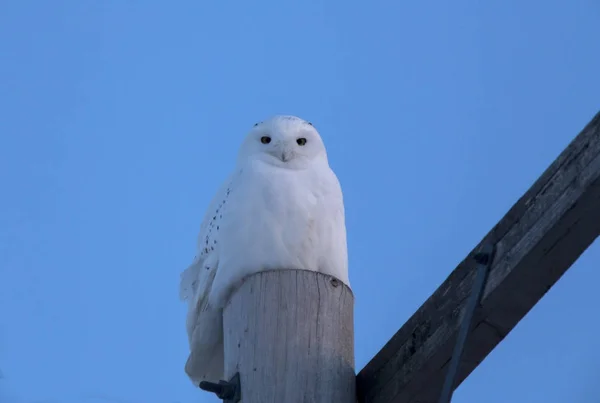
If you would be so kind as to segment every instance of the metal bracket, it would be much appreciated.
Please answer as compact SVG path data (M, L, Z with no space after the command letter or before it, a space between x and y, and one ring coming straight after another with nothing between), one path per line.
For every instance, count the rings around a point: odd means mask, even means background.
M455 386L458 369L468 335L476 309L480 302L487 281L487 277L495 255L495 244L488 243L483 245L480 251L474 255L474 259L477 264L477 271L470 298L467 304L451 359L442 390L439 403L450 403Z
M202 390L210 392L215 393L217 397L225 403L237 403L241 401L241 386L239 373L237 373L228 381L219 380L219 383L215 383L207 381L201 381L199 386Z

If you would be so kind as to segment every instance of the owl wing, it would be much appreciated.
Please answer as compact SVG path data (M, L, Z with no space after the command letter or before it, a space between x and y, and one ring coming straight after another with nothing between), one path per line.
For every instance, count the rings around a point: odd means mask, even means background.
M345 219L345 210L342 190L338 178L332 170L328 168L327 172L322 172L321 176L323 180L323 195L318 209L315 213L317 239L319 239L318 246L321 252L318 265L319 269L325 273L333 276L340 280L349 287L347 241Z
M186 327L190 349L190 353L185 368L187 374L195 384L202 380L218 381L223 375L222 316L220 310L210 307L208 298L218 268L219 258L219 224L225 212L225 207L230 189L232 177L230 177L221 186L211 201L201 224L197 244L197 253L192 263L181 273L179 293L180 299L188 301L188 310L186 322Z
M181 274L180 279L179 296L181 300L192 302L195 295L208 293L216 270L205 270L207 274L200 270L205 262L209 262L215 260L218 262L217 252L214 248L214 244L218 237L218 222L221 216L221 211L228 196L231 182L230 176L220 187L209 204L202 221L199 232L197 242L197 252L192 263Z

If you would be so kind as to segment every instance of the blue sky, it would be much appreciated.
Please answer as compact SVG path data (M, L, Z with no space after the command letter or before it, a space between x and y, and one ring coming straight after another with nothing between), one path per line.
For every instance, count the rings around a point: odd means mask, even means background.
M194 389L183 371L187 350L184 322L186 306L177 299L178 275L192 259L200 221L211 196L232 167L239 142L253 123L276 113L293 114L312 121L322 134L345 194L351 277L356 299L356 364L361 369L600 109L599 3L593 0L476 2L472 1L255 1L47 1L5 0L0 3L0 207L0 366L5 378L0 381L1 403L204 403L219 401ZM456 392L453 402L597 402L600 372L596 302L600 248L596 243Z

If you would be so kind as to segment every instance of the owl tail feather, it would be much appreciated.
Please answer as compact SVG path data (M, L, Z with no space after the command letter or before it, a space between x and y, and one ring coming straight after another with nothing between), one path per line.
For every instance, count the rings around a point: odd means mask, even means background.
M222 320L222 310L208 308L199 312L195 326L190 341L190 352L185 367L185 371L193 383L197 385L202 381L208 381L216 383L224 377L224 354Z
M192 351L188 357L185 366L185 370L188 376L194 385L198 386L201 381L208 381L216 383L223 379L224 373L224 367L223 344L221 343L215 346L213 350L207 351Z

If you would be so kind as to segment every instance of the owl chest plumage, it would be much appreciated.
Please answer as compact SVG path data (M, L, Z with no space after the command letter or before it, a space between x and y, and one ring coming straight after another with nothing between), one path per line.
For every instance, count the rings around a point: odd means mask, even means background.
M318 221L322 215L324 196L320 182L312 172L275 169L269 170L257 168L244 170L238 177L239 186L234 186L239 192L236 198L236 203L232 204L229 211L231 221L226 229L235 232L231 245L238 245L246 250L258 252L263 256L274 255L285 255L288 259L294 255L299 254L318 238Z
M328 174L309 170L289 170L258 165L244 168L234 177L220 226L219 267L215 280L216 303L222 305L231 287L250 274L266 270L295 269L330 272L335 271L346 272L345 230L341 200L336 200L337 193L331 191ZM336 202L340 204L341 211L335 211Z

